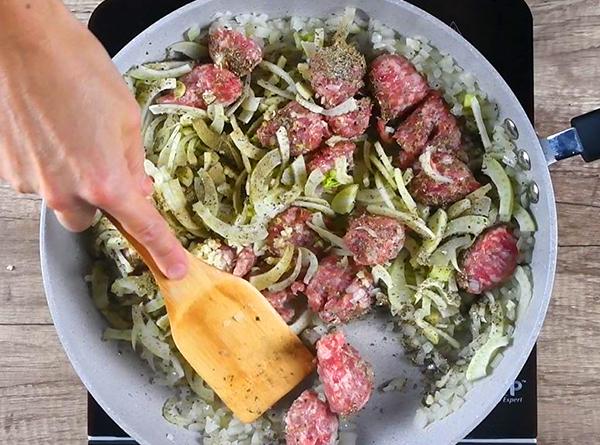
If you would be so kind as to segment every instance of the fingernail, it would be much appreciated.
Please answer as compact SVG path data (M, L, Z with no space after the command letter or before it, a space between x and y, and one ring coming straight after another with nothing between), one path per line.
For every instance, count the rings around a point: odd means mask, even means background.
M187 267L185 264L181 263L176 263L168 268L167 273L169 279L171 279L176 280L181 279L186 275L187 271Z

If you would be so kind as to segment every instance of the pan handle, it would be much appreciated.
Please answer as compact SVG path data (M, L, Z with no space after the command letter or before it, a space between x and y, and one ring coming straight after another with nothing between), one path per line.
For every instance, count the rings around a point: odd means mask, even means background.
M599 109L571 119L571 128L556 134L545 139L541 139L542 145L548 164L578 155L581 155L586 162L591 162L600 159L600 109Z

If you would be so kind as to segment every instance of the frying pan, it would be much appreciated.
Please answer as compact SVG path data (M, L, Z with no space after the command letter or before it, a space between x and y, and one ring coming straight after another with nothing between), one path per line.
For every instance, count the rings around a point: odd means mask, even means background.
M422 396L419 388L409 384L404 392L382 393L376 390L369 404L356 418L359 444L449 445L458 442L483 420L502 397L523 366L533 347L543 323L551 294L557 254L557 221L553 190L548 168L550 162L579 154L588 162L600 157L600 114L595 112L572 120L573 128L545 140L540 140L514 94L489 62L461 36L431 15L401 0L352 1L357 8L408 36L425 36L436 46L452 55L465 70L474 74L483 90L499 105L501 120L510 119L507 123L522 150L521 161L530 171L533 204L531 209L539 225L532 261L534 296L527 310L517 324L512 345L505 351L503 360L490 376L476 383L460 410L423 430L414 424L414 415ZM45 290L58 335L74 368L90 392L111 417L141 444L198 444L198 434L170 425L162 416L162 406L170 390L149 384L150 370L133 352L123 351L113 342L102 342L101 335L105 322L93 305L83 278L89 272L90 262L82 237L65 231L50 210L43 207L41 222L41 259ZM167 46L181 39L182 32L194 25L208 25L215 13L226 11L238 13L261 11L275 17L294 15L324 16L348 6L347 0L198 0L179 9L148 28L116 55L114 62L122 73L133 65L161 59ZM419 371L406 360L396 358L402 347L384 330L385 323L373 317L344 328L349 339L375 367L376 385L400 375L415 383L420 381Z

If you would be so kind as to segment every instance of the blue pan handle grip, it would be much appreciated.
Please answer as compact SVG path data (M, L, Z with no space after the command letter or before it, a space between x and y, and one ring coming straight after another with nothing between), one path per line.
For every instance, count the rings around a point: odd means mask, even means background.
M572 128L566 130L542 140L542 144L548 164L578 155L580 155L587 162L591 162L600 159L600 109L599 109L577 117L571 120Z

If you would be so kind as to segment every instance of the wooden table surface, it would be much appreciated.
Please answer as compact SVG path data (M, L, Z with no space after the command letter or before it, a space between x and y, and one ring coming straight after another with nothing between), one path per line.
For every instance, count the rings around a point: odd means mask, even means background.
M38 232L40 201L36 197L16 195L6 186L0 184L0 444L84 444L86 437L86 392L71 368L55 334L43 292L38 255ZM599 183L600 163L585 165L580 159L571 159L551 167L558 208L560 240L558 271L550 310L539 344L539 442L545 445L575 445L600 443L600 342L594 336L600 333L600 294L595 286L600 286L600 194ZM528 0L535 20L536 118L540 134L549 134L566 128L571 117L600 107L600 0ZM84 23L100 0L65 0L72 10Z

